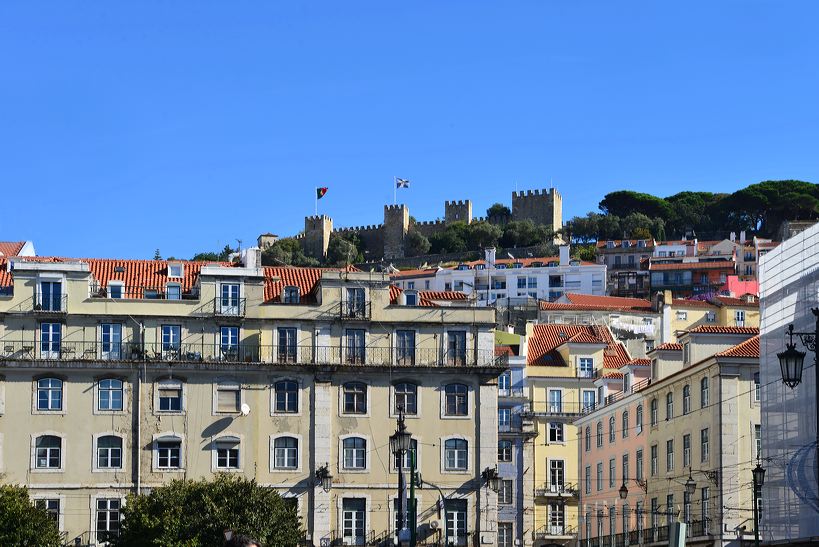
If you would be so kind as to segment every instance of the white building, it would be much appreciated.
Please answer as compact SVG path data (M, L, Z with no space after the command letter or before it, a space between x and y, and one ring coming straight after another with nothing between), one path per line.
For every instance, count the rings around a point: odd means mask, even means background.
M566 293L576 293L602 296L606 294L606 265L569 259L569 246L560 246L560 257L536 258L512 258L495 260L493 267L484 260L459 263L456 267L433 270L414 270L410 272L397 272L391 276L394 283L404 289L414 288L448 292L452 291L465 293L475 299L477 305L491 304L500 299L532 298L542 300L555 301Z
M760 259L761 331L760 357L763 465L767 471L762 494L762 541L772 541L784 544L808 544L819 535L819 505L817 501L816 432L817 409L814 356L794 337L797 349L807 352L802 382L792 390L783 384L777 353L785 350L787 325L793 324L796 331L813 332L816 324L810 308L819 306L819 224L784 242Z

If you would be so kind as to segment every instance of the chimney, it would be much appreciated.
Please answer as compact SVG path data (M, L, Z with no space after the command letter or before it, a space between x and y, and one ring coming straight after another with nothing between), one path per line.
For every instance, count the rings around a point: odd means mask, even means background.
M569 245L563 245L559 247L559 264L562 266L568 266L570 261L570 249Z
M746 238L746 233L743 229L741 232L740 230L740 244L743 245L745 244Z

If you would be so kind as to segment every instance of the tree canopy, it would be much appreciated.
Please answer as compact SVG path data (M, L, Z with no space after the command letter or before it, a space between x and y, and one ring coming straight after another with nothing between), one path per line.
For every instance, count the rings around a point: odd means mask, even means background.
M27 488L23 486L7 485L0 485L0 545L14 546L27 545L42 547L58 547L63 544L57 524L45 508L38 507L30 500Z
M123 520L119 537L114 540L114 545L122 547L141 546L186 547L202 547L223 544L224 530L231 530L257 539L267 545L297 545L303 536L295 506L289 504L271 488L259 486L255 481L233 475L219 474L211 481L175 480L164 486L152 489L149 495L130 495L122 511Z

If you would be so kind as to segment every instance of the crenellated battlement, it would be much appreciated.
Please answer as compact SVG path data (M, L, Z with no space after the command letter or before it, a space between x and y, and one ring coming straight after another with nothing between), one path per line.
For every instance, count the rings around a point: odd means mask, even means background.
M416 221L415 225L418 226L441 226L445 225L445 221L444 221L440 219L435 219L437 220L429 221Z
M378 224L376 225L367 225L363 226L347 227L336 228L332 231L335 233L347 233L354 232L375 231L383 229L383 224Z
M471 205L471 200L454 200L450 201L448 200L446 201L445 202L445 207L456 206L462 206Z
M396 204L392 205L386 205L384 206L384 210L385 212L390 211L400 211L407 208L408 207L404 204Z

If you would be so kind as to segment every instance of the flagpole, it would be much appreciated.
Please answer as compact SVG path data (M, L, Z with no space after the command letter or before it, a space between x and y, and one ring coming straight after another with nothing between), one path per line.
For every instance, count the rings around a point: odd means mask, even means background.
M398 177L394 176L393 188L394 192L394 205L397 204L397 178Z
M317 216L317 210L318 192L318 188L315 188L314 191L314 215Z

